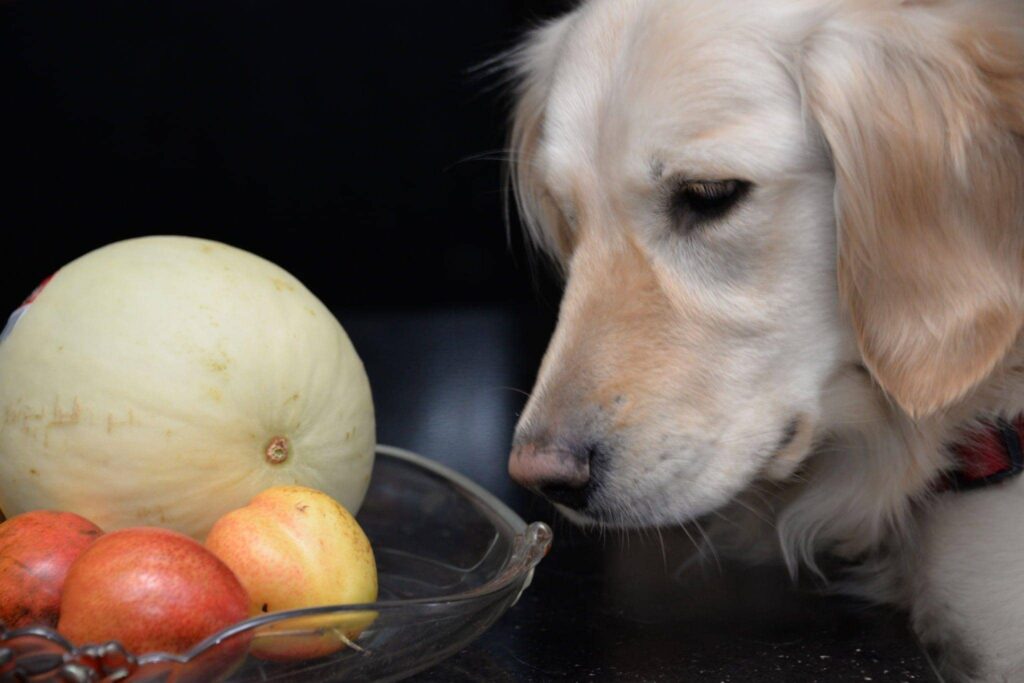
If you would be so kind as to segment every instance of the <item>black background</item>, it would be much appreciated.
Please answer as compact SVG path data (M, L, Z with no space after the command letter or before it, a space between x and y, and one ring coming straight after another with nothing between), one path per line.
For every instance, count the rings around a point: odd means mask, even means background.
M130 1L0 2L0 81L4 95L2 160L10 175L2 187L4 234L3 310L13 309L38 281L74 257L118 238L157 233L199 235L225 241L273 260L292 272L332 308L532 302L537 296L515 224L510 248L504 222L501 164L510 98L500 75L478 67L510 48L532 25L569 7L565 0L450 0L443 2Z

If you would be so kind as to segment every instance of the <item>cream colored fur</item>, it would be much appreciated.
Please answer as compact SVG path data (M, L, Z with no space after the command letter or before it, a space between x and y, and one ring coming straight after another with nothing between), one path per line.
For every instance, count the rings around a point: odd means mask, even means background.
M713 511L772 522L778 555L795 570L831 553L860 563L852 589L872 599L904 605L950 680L1024 681L1024 482L963 494L934 494L936 480L951 464L946 448L988 416L1024 412L1024 353L1020 345L1024 284L1024 3L993 0L790 0L592 0L534 32L511 60L520 78L513 128L513 179L522 217L536 244L561 266L567 278L559 323L516 433L519 443L598 443L603 459L592 468L600 483L587 510L566 513L578 522L620 526L676 524ZM729 179L751 181L753 190L724 217L689 231L674 223L666 204L681 181ZM762 556L774 554L768 546L746 542Z

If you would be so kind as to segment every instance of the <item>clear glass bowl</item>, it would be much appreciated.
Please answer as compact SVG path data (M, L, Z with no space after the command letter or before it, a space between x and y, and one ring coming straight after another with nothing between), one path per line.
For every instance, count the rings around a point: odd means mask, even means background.
M184 656L155 653L127 653L116 643L75 648L50 629L36 628L0 632L0 681L107 681L208 683L212 681L389 681L406 677L440 662L479 636L516 601L531 581L533 570L551 545L551 530L540 522L528 526L504 504L473 482L441 465L401 449L379 445L372 483L358 518L374 548L380 583L379 601L369 605L332 606L271 614L244 621L204 641ZM361 630L354 643L345 636ZM269 661L267 652L280 661Z

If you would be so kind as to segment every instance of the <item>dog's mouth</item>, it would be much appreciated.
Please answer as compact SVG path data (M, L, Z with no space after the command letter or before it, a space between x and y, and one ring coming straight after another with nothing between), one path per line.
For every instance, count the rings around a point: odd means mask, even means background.
M793 444L800 431L801 425L801 418L798 416L792 418L787 424L779 441L773 452L772 459L776 458L786 450L789 446Z
M652 526L630 516L626 517L621 512L614 514L599 504L592 504L580 509L570 507L551 501L560 514L577 526L585 528L628 529L640 529Z
M777 444L756 479L765 479L778 482L789 478L804 460L812 449L814 431L811 417L799 413L788 422Z

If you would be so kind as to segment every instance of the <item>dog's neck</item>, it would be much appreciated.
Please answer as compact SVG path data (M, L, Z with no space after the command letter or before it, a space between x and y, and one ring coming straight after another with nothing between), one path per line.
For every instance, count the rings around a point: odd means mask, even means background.
M970 438L973 431L991 428L991 418L1013 418L1024 413L1024 350L1019 345L986 381L956 405L927 418L916 421L895 406L876 386L866 387L863 372L839 377L825 408L829 423L819 436L820 444L797 482L777 510L777 529L784 557L793 570L801 563L815 568L816 556L825 551L849 558L862 558L895 543L912 543L915 513L934 497L945 474L958 466L952 445Z

